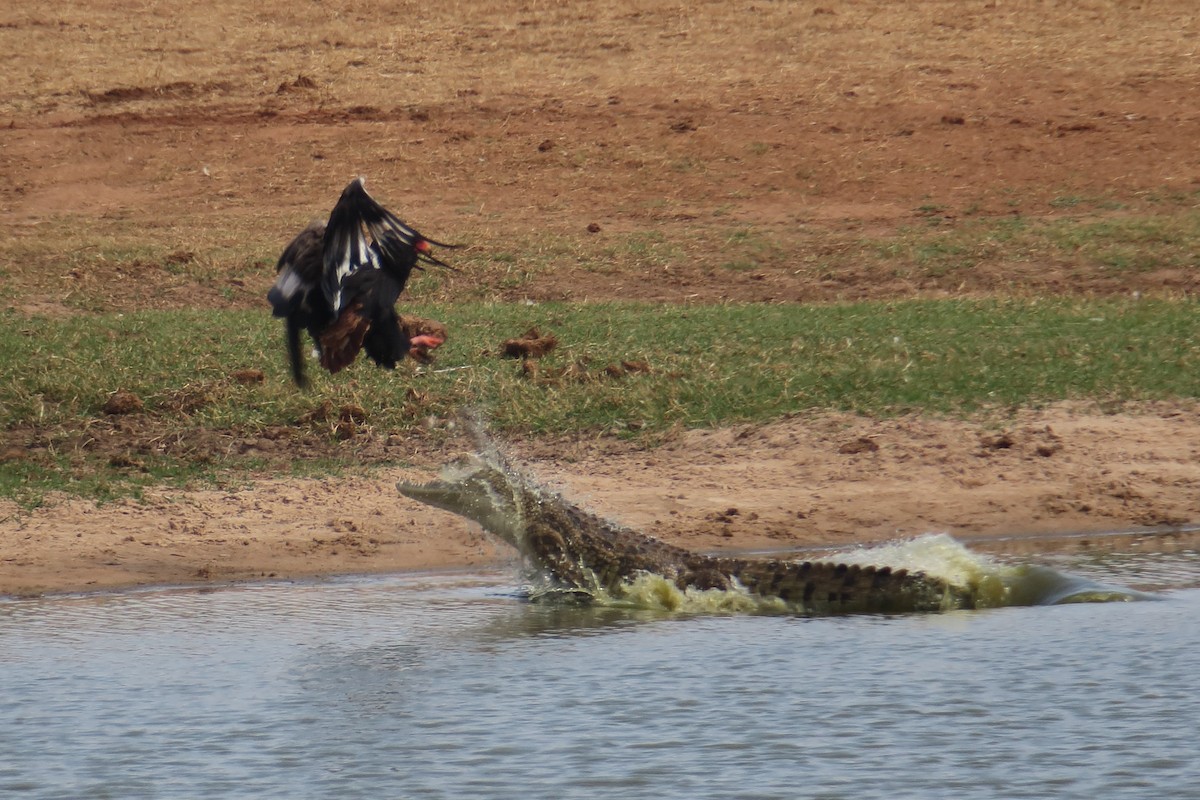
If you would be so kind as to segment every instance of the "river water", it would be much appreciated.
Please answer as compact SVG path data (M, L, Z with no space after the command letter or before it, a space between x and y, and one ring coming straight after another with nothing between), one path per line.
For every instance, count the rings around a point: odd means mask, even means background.
M0 797L43 798L1102 798L1200 798L1200 557L1194 549L1149 547L1092 548L976 559L1016 583L1036 583L1039 605L918 615L811 617L667 604L578 605L528 601L514 572L456 573L0 601ZM889 554L900 561L931 545L928 538Z

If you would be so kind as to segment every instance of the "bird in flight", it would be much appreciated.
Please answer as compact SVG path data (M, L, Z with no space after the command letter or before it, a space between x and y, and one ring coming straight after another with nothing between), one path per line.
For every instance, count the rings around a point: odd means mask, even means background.
M375 201L365 190L363 177L350 181L326 222L315 221L299 233L285 248L277 264L277 280L267 295L274 315L285 320L287 345L293 379L298 386L307 386L300 332L306 329L313 339L321 366L334 374L352 363L361 349L380 366L391 369L410 352L421 359L444 342L444 336L427 333L408 333L394 307L413 269L423 270L426 263L454 270L432 254L432 247L455 247L426 238Z

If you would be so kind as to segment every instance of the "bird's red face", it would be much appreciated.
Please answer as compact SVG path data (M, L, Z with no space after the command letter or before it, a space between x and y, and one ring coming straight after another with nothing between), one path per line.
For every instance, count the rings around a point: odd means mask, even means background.
M424 269L422 263L436 265L452 271L457 271L445 263L432 254L432 247L435 245L442 247L455 247L455 245L448 245L439 242L427 240L418 235L414 239L411 246L418 256L419 263L413 265L418 269Z

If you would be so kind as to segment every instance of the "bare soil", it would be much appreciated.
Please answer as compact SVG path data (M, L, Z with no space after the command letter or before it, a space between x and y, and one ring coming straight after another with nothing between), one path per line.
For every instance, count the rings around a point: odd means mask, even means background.
M941 531L994 548L997 538L1186 527L1200 518L1200 416L1195 408L1155 407L1117 416L1062 405L1001 420L967 422L914 417L883 421L828 414L758 426L684 432L651 451L612 439L515 442L511 449L544 484L596 512L676 543L699 550L781 550L867 544ZM458 517L398 497L395 481L432 479L439 462L461 453L470 445L455 441L442 453L417 454L415 467L381 469L369 477L259 481L242 490L156 491L144 500L105 504L71 498L28 513L0 508L0 591L11 595L143 585L291 578L491 565L512 560L515 554Z
M1070 255L1037 262L996 254L948 275L849 262L840 256L862 238L895 239L910 229L1007 218L1111 220L1194 204L1200 186L1199 21L1192 2L949 0L796 2L432 3L128 2L50 4L17 0L0 11L0 215L4 304L22 314L65 314L145 308L261 307L279 248L309 219L323 215L351 176L366 175L375 194L432 237L468 242L459 262L472 268L421 291L434 298L786 302L1010 292L1077 294L1193 291L1196 271L1172 266L1117 271ZM1198 519L1195 408L1134 408L1118 416L1061 406L999 421L868 420L831 416L787 420L762 428L683 433L651 452L608 440L514 444L536 471L600 510L692 547L750 548L864 541L937 529L972 535L1180 524ZM262 481L243 491L158 492L142 503L95 504L66 499L34 512L0 511L0 594L489 563L505 555L477 532L394 498L396 469L366 479ZM262 445L283 460L311 455L302 436L282 435ZM407 454L422 473L453 452ZM730 236L745 242L745 261L729 262Z

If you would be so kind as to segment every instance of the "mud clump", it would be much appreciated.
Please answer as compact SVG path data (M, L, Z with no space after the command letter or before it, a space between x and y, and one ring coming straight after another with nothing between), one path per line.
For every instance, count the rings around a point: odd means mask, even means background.
M248 368L236 370L231 373L231 376L236 383L243 385L252 385L265 383L265 375L261 369Z
M143 410L144 406L143 402L139 396L126 390L117 390L108 397L103 407L104 413L112 416L125 415L139 412Z
M1064 444L1060 436L1048 425L1039 429L1027 428L1015 433L1005 431L994 434L982 434L979 438L979 449L975 455L982 457L987 457L1010 450L1021 457L1036 456L1042 458L1050 458L1064 449Z
M504 358L540 358L553 351L558 346L558 338L552 333L543 334L535 327L530 329L521 336L504 341L501 350Z
M340 422L347 423L364 424L367 420L367 411L361 406L353 403L349 403L344 405L339 409L338 418Z
M994 435L984 435L980 437L980 446L983 450L988 451L1007 450L1012 448L1017 444L1015 439L1010 433L1004 432Z
M877 452L880 446L873 440L867 437L859 437L841 445L838 449L838 453L844 455L851 455Z

